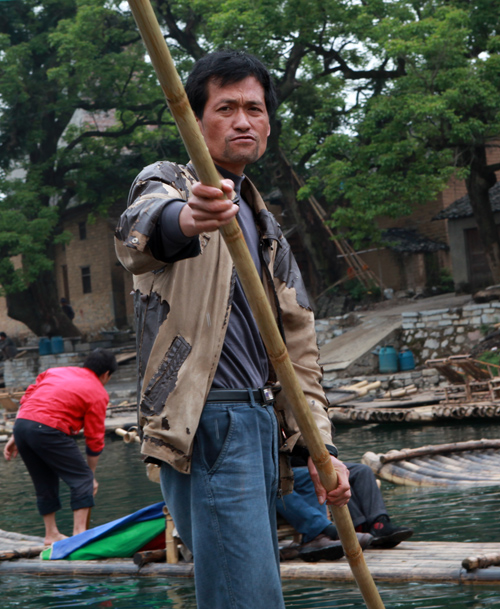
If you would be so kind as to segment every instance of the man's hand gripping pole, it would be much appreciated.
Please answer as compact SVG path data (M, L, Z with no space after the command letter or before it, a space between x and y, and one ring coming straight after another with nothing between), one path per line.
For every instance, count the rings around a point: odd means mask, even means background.
M277 326L258 274L237 221L233 219L229 224L220 229L233 261L278 379L291 405L294 416L317 469L321 481L327 492L337 488L337 477L328 452L323 442ZM220 188L220 178L199 128L149 0L129 0L131 9L187 151L202 184ZM355 532L347 506L339 507L331 506L332 511L344 551L368 609L385 609L367 566Z

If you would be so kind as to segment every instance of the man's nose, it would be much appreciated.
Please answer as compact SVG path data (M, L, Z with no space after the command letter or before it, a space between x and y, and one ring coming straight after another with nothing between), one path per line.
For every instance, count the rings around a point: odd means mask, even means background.
M235 119L233 124L234 128L239 129L248 130L251 126L248 116L244 109L239 109L233 118Z

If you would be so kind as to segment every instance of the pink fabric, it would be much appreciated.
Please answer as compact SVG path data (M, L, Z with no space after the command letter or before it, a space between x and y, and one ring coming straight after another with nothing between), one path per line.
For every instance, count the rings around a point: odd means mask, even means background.
M105 417L109 396L96 374L87 368L71 367L50 368L37 377L35 384L29 386L21 400L21 406L16 417L37 422L57 429L69 435L77 435L83 427L87 448L94 454L100 453L104 447Z

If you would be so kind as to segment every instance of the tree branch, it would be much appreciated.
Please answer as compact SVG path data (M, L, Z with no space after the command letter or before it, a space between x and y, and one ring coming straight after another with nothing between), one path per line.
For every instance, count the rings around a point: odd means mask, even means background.
M178 26L177 21L172 12L170 2L166 1L156 1L155 4L157 12L163 19L169 31L169 36L175 40L196 60L201 58L205 53L198 43L195 34L195 26L201 21L201 17L192 12L189 19L187 20L185 29L183 30Z
M96 130L90 131L86 131L82 133L66 146L63 153L67 153L73 149L84 140L92 137L111 138L116 138L133 133L135 129L141 126L152 125L174 125L173 121L162 122L149 120L138 119L135 122L119 131L102 131Z
M306 47L315 52L318 56L323 57L325 68L320 76L326 76L340 71L346 79L353 79L351 80L364 79L368 80L377 79L386 79L397 78L405 75L405 63L403 58L398 59L396 70L386 70L384 67L389 60L385 59L379 68L367 70L355 70L350 67L337 50L333 49L327 50L318 45L308 44ZM329 66L334 62L338 64L334 67Z

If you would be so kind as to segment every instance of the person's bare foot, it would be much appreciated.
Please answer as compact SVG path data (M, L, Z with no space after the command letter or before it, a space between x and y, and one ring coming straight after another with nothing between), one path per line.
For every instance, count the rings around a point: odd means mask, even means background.
M58 541L69 538L61 533L57 533L59 534L49 537L45 537L44 540L44 545L48 547L49 546L50 546L57 541Z

